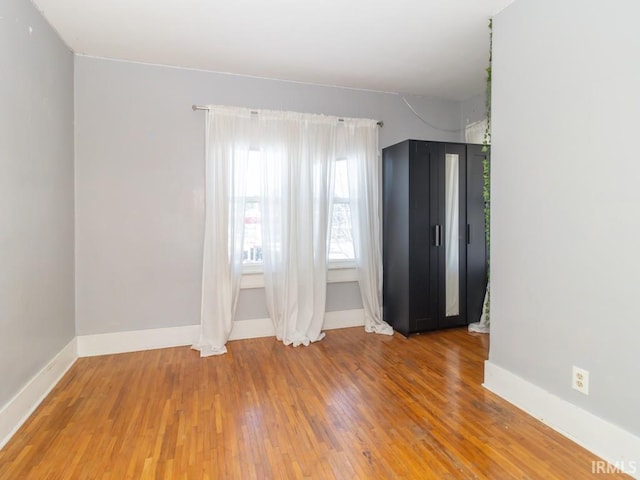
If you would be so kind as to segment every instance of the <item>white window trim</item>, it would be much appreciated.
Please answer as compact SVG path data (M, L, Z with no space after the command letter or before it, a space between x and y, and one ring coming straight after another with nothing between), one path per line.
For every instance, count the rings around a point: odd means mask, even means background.
M351 260L343 260L341 261L333 261L329 263L327 278L327 283L340 283L357 281L357 271L355 267L355 261ZM262 271L262 265L245 265L243 268L243 274L241 278L241 283L240 288L245 289L264 288L264 275Z

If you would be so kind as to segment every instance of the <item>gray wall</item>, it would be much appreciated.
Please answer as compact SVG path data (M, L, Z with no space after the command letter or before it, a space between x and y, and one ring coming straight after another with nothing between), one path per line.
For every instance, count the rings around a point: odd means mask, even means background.
M564 399L639 436L640 430L639 340L640 257L638 250L640 235L640 165L633 142L640 130L640 55L640 31L637 27L640 5L635 0L604 2L537 0L518 0L494 19L492 187L492 323L490 361ZM590 396L585 396L570 388L572 364L590 371Z
M486 118L486 96L484 92L461 102L461 120L463 127L482 120Z
M28 0L4 0L0 5L0 364L0 408L5 404L74 337L74 245L73 102L73 56Z
M76 161L77 335L199 324L203 212L203 175L204 113L191 111L191 104L221 104L373 118L385 121L380 133L381 147L409 138L460 141L463 132L445 132L432 129L416 118L398 95L253 78L76 56L75 61L76 139ZM460 129L460 102L410 96L413 107L430 123L445 130ZM361 307L357 285L349 284L343 288L329 287L327 310ZM264 294L261 289L242 291L238 319L265 317Z

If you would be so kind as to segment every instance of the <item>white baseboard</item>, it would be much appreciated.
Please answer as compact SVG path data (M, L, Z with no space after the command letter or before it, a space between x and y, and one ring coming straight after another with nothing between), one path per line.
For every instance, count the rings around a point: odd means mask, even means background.
M351 327L364 326L364 309L352 309L354 310L349 310L326 312L324 321L323 330L328 330Z
M234 322L234 324L229 340L234 340L275 336L275 330L271 318L263 318L261 319L244 320ZM353 327L360 326L364 326L364 309L354 309L352 310L326 312L323 326L323 330L328 330Z
M244 320L234 322L234 324L229 340L234 340L275 336L275 330L271 318L263 318L261 319ZM328 330L360 326L364 326L364 309L355 309L342 311L326 312L323 326L323 330Z
M640 478L640 438L605 420L552 394L490 361L485 361L485 378L483 386L593 453L635 478ZM594 473L604 472L596 464Z
M263 318L259 319L252 319L235 321L233 325L229 340L238 340L254 338L269 337L275 336L275 329L273 323L270 318Z
M74 338L7 403L0 411L0 449L6 444L13 435L17 431L73 364L77 358L76 338Z
M84 357L129 352L189 345L193 344L197 340L199 329L198 325L142 330L77 336L77 356ZM275 330L272 322L269 318L235 321L231 333L229 340L235 340L275 336ZM360 309L326 312L323 330L360 326L364 326L364 310Z
M78 336L78 357L86 357L129 352L181 346L193 344L197 338L199 326L195 325L186 326L130 331Z

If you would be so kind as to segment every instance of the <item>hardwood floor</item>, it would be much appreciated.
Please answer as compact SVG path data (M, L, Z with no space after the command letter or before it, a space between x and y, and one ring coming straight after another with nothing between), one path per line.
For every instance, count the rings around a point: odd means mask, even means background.
M599 459L481 387L489 337L458 329L410 337L365 334L361 328L328 331L326 339L307 348L285 347L272 338L235 341L228 344L229 354L204 359L187 347L79 359L32 416L0 452L0 479L267 479L271 478L364 479L372 478L445 479L485 478L490 479L568 479L593 478L591 462ZM629 478L618 474L606 478Z

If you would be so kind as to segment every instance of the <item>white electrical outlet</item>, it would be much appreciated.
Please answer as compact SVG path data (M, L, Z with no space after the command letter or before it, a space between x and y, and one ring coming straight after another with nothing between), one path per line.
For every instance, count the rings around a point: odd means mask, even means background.
M589 372L585 370L575 366L573 366L572 373L572 387L576 390L586 395L589 395Z

